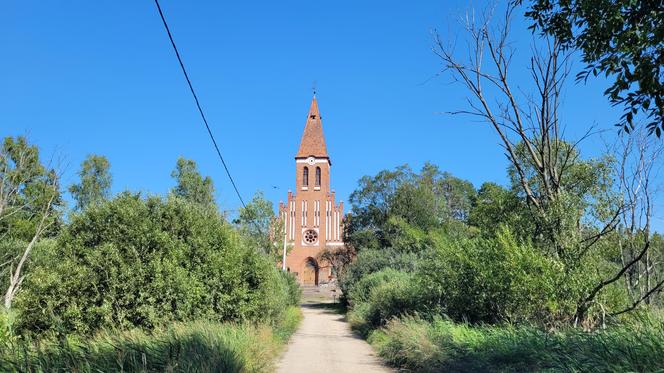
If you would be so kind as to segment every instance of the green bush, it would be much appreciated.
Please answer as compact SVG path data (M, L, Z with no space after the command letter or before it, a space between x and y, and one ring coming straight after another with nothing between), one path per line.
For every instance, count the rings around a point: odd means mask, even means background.
M496 239L475 238L462 240L451 240L428 252L428 256L420 262L415 278L432 308L438 308L454 320L461 321L497 323L502 322L537 322L550 323L572 313L576 294L560 290L564 273L563 268L559 263L549 258L530 245L517 242L508 230L503 230Z
M472 327L466 324L458 324L438 318L430 322L412 316L403 319L391 321L385 328L375 332L370 336L370 341L378 350L380 355L390 364L410 371L427 372L449 371L454 372L519 372L536 371L546 367L543 357L546 346L546 336L535 329L525 328L514 329L507 327L500 328L484 327Z
M175 197L164 199L156 197L142 198L136 194L124 193L112 200L89 208L82 213L73 216L58 238L57 245L52 245L33 260L33 265L15 302L16 308L20 313L19 328L28 333L91 334L102 328L124 329L138 327L149 329L174 321L205 319L220 321L276 320L296 296L289 282L266 257L242 245L234 230L216 210Z
M421 257L421 253L405 253L395 249L389 248L380 250L364 250L359 252L354 262L348 267L339 280L339 285L345 299L354 285L364 277L372 273L380 271L387 268L390 268L407 272L414 272L417 261Z
M347 319L352 330L359 334L361 336L366 338L376 327L370 322L371 316L373 311L369 303L361 303L356 305L351 309L347 313Z
M457 321L468 321L472 323L533 323L554 324L573 314L578 292L569 291L571 286L579 283L574 281L565 284L564 269L558 262L546 256L531 245L518 242L507 229L502 229L495 238L474 237L470 238L448 238L444 235L436 235L434 240L435 246L416 255L399 253L392 250L362 252L343 280L347 301L351 309L351 320L354 328L365 335L370 329L378 327L394 316L416 313L430 319L437 315L446 315ZM393 268L396 267L406 268L404 272Z
M302 289L300 287L294 274L289 272L279 271L280 277L281 277L280 281L285 285L287 293L287 301L288 305L293 306L298 305L300 301L302 293Z
M369 331L383 325L389 320L400 315L424 311L420 302L421 296L411 274L389 268L363 277L350 291L349 300L353 308L350 312L349 320L352 328L366 337Z
M405 274L402 272L391 268L387 268L367 275L361 278L350 288L347 296L348 302L351 307L357 304L368 302L371 297L371 292L376 288L394 278L403 278Z
M412 275L402 272L387 281L374 288L371 292L369 302L371 306L371 312L369 315L369 319L372 325L377 326L381 325L394 317L419 311L419 301L420 295L417 286L412 282Z
M0 371L7 372L41 371L46 372L203 372L273 372L273 363L286 339L295 329L301 318L300 310L292 306L285 313L284 321L274 330L265 324L252 324L220 323L204 321L177 323L165 329L156 329L149 333L142 330L136 330L121 332L103 331L91 339L71 336L57 340L42 340L36 343L23 342L13 343L0 351Z

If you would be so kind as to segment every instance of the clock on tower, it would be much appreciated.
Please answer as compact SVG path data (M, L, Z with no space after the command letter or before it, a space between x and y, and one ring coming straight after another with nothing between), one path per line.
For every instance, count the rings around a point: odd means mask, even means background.
M285 260L285 267L296 275L299 282L304 285L317 285L333 280L330 264L318 261L318 255L324 248L339 246L343 246L343 202L335 203L335 193L330 187L330 170L332 164L328 154L322 127L322 123L315 95L313 96L298 151L295 157L296 173L296 181L295 193L289 191L286 203L280 202L279 209L281 218L285 223L285 239L291 248Z

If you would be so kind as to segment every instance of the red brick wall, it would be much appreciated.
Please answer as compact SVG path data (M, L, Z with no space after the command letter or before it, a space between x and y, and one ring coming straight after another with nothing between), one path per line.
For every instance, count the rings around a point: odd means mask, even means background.
M334 192L330 188L330 162L325 158L316 158L316 164L305 163L306 159L296 159L296 186L295 193L289 193L287 202L280 205L280 213L286 217L286 228L288 232L288 243L291 248L286 261L287 266L291 272L295 272L300 279L309 258L316 260L320 251L330 245L340 245L342 237L342 228L343 208L342 204L336 205ZM314 228L318 233L318 242L312 245L303 242L303 231ZM318 263L319 269L319 282L327 282L331 274L331 269L327 263ZM315 181L316 167L321 167L321 180L320 187L316 187ZM308 186L303 186L303 171L305 167L309 168ZM295 215L292 222L290 212L291 202L294 202ZM316 219L315 208L317 201L319 205L319 217ZM303 207L306 207L306 225L303 216ZM329 204L331 210L328 218L326 208ZM291 240L291 233L294 233L294 239ZM304 201L307 206L302 206Z

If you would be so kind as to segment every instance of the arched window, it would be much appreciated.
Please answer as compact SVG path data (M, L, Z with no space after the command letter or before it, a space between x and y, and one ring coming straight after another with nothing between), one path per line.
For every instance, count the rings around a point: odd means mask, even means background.
M303 186L308 186L308 180L309 172L308 167L305 166L303 170Z
M316 168L315 181L315 185L316 187L320 187L321 183L321 168L319 167Z

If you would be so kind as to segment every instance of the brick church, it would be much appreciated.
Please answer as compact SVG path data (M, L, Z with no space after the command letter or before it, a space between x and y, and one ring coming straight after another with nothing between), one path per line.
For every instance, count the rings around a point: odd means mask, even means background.
M332 277L331 267L326 263L319 263L317 256L325 247L343 246L343 202L336 204L334 191L330 189L330 175L331 163L327 150L322 125L322 120L314 94L310 107L298 152L295 157L296 175L296 192L289 191L287 202L279 204L279 213L285 223L286 239L290 250L286 258L286 269L295 274L301 285L316 285L329 281Z

